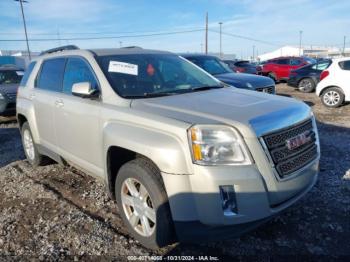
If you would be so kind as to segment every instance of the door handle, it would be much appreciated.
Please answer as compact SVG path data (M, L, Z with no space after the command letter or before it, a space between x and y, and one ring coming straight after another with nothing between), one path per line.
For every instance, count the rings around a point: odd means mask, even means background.
M61 100L56 100L55 103L56 106L60 108L64 106L64 102Z

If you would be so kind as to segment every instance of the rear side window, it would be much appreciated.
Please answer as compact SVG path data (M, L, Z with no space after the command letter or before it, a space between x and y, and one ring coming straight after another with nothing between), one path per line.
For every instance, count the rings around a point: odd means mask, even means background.
M98 87L97 82L91 70L89 65L83 59L79 58L69 58L67 62L64 76L63 85L63 92L69 94L71 94L73 84L83 82L90 82L92 88L97 89Z
M290 65L295 66L300 65L302 61L298 59L291 59L290 61Z
M277 59L275 63L277 64L284 65L288 65L289 63L289 59L279 59L278 61Z
M339 62L339 64L340 68L344 70L350 70L350 60L346 61Z
M26 86L27 84L28 79L31 74L34 67L36 63L37 62L31 62L28 67L24 74L20 83L20 86Z
M37 88L47 90L58 92L62 92L62 85L65 65L66 59L64 58L57 58L53 59L50 59L43 62L40 74L37 79L36 86Z

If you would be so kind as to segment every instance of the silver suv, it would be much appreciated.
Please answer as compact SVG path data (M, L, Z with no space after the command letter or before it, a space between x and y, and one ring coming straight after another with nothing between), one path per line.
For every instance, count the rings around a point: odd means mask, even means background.
M318 134L314 117L309 107L303 103L289 98L228 87L198 67L179 56L171 53L144 49L136 47L116 49L80 50L72 45L47 51L31 63L18 92L17 103L17 116L28 161L35 166L43 164L48 157L58 162L72 165L95 177L104 181L111 198L115 199L124 222L130 233L146 247L157 248L176 241L216 240L239 235L259 225L298 200L313 187L317 178L320 153Z

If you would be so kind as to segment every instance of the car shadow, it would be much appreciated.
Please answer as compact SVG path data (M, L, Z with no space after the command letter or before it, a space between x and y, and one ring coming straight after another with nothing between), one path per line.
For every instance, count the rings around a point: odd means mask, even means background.
M25 158L22 145L20 133L18 128L16 127L7 127L2 124L0 124L0 168L15 161L22 160Z

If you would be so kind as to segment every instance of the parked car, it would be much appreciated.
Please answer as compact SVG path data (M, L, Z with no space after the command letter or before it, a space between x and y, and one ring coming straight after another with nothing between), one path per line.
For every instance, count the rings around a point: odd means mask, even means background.
M316 86L320 79L321 72L329 67L329 66L332 62L332 61L328 59L329 60L319 60L317 63L304 66L298 69L294 70L291 71L289 77L288 81L288 85L294 87L298 88L301 92L309 93L314 91Z
M230 68L233 71L237 73L243 73L254 74L258 74L258 66L249 62L250 61L240 60L236 61L232 60L223 60Z
M23 75L23 70L13 65L4 65L0 67L0 115L8 115L15 114L16 102L16 97L17 89Z
M195 54L182 54L181 56L187 59L218 79L223 82L227 84L238 88L258 91L273 94L275 94L275 83L270 79L266 77L254 75L246 74L239 74L234 72L230 69L228 65L215 56Z
M306 65L315 63L316 61L314 59L305 57L280 57L273 59L269 60L263 65L262 70L262 74L271 78L275 81L278 82L282 80L284 81L288 80L289 76L291 70L294 70Z
M116 200L120 214L131 235L147 248L157 248L175 241L201 241L216 240L239 235L263 223L297 201L311 189L317 180L320 154L318 134L314 117L310 108L305 103L289 98L227 87L218 80L180 56L168 52L131 48L82 50L72 46L49 50L33 60L18 91L17 106L17 117L22 136L24 151L29 163L36 166L44 163L47 156L60 163L68 163L103 181L111 197Z
M324 105L328 107L337 107L341 106L345 102L350 101L350 58L340 58L336 59L333 59L333 61L329 67L321 73L320 77L320 81L316 88L316 94L321 97L321 100Z

